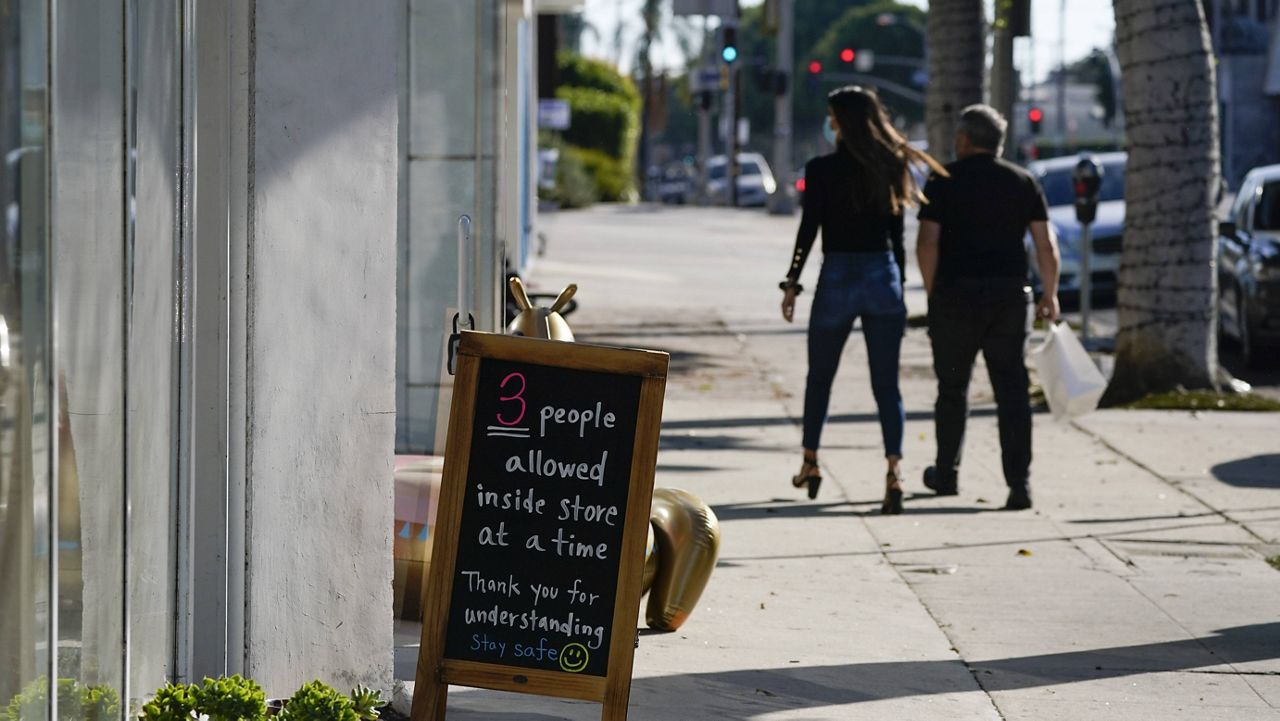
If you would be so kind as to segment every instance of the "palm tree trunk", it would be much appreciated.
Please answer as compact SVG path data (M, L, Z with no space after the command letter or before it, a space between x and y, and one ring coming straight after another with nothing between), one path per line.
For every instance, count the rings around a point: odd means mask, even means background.
M1128 152L1125 227L1117 297L1118 326L1115 372L1102 403L1112 405L1178 387L1208 388L1218 383L1214 263L1217 243L1214 225L1214 194L1219 180L1219 151L1216 88L1206 23L1199 0L1115 0L1116 35L1122 78Z
M927 16L928 85L926 89L926 121L930 154L942 161L952 158L954 133L959 112L966 106L982 102L985 61L985 20L983 0L931 0Z

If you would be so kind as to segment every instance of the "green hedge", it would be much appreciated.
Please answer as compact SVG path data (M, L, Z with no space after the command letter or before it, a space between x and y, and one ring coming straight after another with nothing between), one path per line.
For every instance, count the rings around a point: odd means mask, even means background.
M557 68L559 75L559 86L595 89L611 95L617 95L631 103L633 107L639 108L640 102L639 93L630 79L620 74L614 67L602 61L589 59L567 51L561 51L557 56Z
M557 97L569 102L571 113L571 125L564 133L565 142L579 147L599 150L619 160L628 160L633 154L638 131L638 111L628 100L620 96L592 88L562 87L557 90Z
M562 51L557 57L560 80L557 97L568 102L571 114L570 127L556 140L562 152L557 177L556 199L568 207L579 207L596 199L611 201L629 201L634 194L633 169L640 126L640 98L631 80L606 63ZM580 185L581 173L590 178L595 187L588 194Z
M630 163L624 163L605 153L594 149L569 147L564 150L576 155L594 181L600 200L614 202L624 201L628 202L633 199L634 191L633 176L630 170Z

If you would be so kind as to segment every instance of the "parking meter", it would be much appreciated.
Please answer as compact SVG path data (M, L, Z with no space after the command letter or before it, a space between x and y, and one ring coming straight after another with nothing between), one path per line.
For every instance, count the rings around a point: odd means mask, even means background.
M1086 155L1077 164L1073 173L1073 182L1076 216L1081 225L1080 246L1079 250L1081 263L1079 284L1082 337L1083 342L1087 345L1090 340L1091 283L1091 261L1092 244L1090 224L1095 220L1103 172L1103 168L1090 157Z
M1078 221L1084 224L1091 223L1095 219L1103 173L1103 168L1089 156L1084 156L1077 164L1073 173L1073 184L1075 200L1075 208Z

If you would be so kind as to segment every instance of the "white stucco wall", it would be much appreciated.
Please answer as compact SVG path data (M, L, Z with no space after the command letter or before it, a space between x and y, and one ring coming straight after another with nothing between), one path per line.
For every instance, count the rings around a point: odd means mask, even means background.
M251 108L246 397L246 671L275 696L291 693L301 683L316 677L346 691L358 682L389 689L392 675L392 462L395 410L395 316L397 209L398 59L402 17L395 3L354 3L343 0L274 0L256 4Z

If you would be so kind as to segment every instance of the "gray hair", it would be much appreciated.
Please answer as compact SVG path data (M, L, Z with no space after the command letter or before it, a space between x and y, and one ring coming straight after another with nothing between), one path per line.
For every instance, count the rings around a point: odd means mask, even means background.
M967 135L974 146L984 149L993 150L999 149L1003 142L1008 123L1006 119L995 109L985 104L975 104L964 108L961 112L957 133L963 133Z

